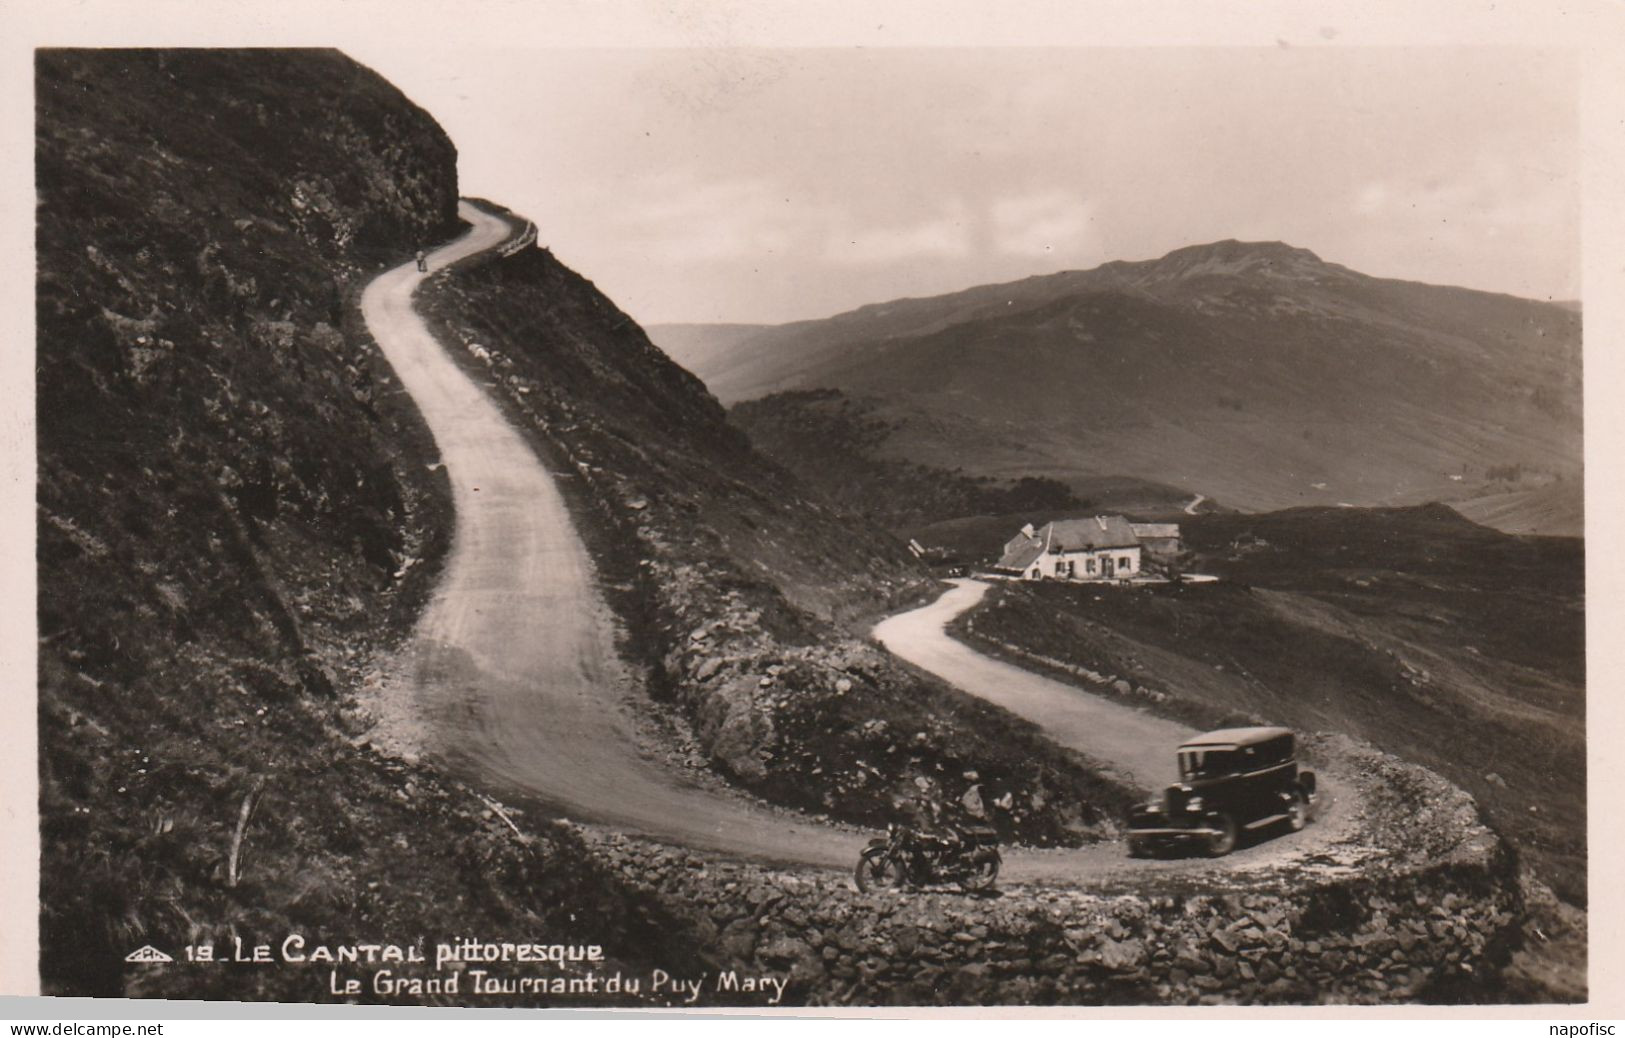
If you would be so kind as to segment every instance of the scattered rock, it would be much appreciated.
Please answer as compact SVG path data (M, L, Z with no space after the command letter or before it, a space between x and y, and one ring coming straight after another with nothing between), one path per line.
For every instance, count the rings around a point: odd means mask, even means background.
M974 818L981 819L986 819L986 812L981 793L981 785L977 784L970 787L963 795L960 802L965 811Z
M1144 944L1135 940L1119 941L1103 937L1097 947L1083 957L1085 962L1092 962L1109 971L1124 972L1135 969L1146 959L1147 952Z

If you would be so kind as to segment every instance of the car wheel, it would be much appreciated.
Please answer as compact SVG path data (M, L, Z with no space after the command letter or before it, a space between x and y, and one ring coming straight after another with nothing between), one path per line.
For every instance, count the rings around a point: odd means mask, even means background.
M1288 808L1288 825L1292 831L1301 831L1309 822L1308 804L1301 790L1293 790Z
M1130 836L1126 839L1128 855L1132 858L1145 858L1150 857L1150 848L1149 841L1140 837Z
M1215 831L1208 839L1207 848L1208 854L1213 857L1220 857L1228 854L1235 848L1238 837L1238 829L1235 821L1229 814L1220 812L1211 817L1210 825Z
M865 892L894 888L900 886L902 881L902 869L884 850L865 853L860 859L854 876L858 891Z

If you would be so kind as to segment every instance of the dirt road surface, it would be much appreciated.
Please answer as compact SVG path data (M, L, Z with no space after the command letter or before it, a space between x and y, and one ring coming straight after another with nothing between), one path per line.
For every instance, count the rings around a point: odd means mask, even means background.
M706 789L636 748L637 691L616 656L614 622L553 477L484 390L453 361L412 307L418 284L456 260L502 243L513 234L509 224L465 203L459 211L473 229L430 255L427 275L408 262L375 278L362 297L364 320L430 426L453 488L457 525L446 568L409 645L390 665L368 702L377 719L372 741L405 756L429 756L515 802L538 804L583 820L701 849L783 864L850 869L868 835L811 821L722 790ZM1051 737L1115 767L1134 784L1153 789L1172 777L1172 749L1189 730L975 653L946 635L945 622L979 600L987 585L963 580L935 603L880 623L875 635L898 655L1043 726ZM1130 864L1117 844L1072 851L1013 851L1005 874L1013 880L1106 884L1156 872L1215 871L1215 864L1198 858ZM1236 877L1320 845L1315 828L1237 852L1219 869Z
M963 577L949 582L954 586L930 605L883 620L874 630L874 637L895 655L1040 726L1046 736L1058 744L1084 754L1128 784L1153 793L1178 778L1173 749L1197 731L979 653L948 635L946 625L980 601L992 585ZM1248 843L1220 862L1198 857L1129 862L1121 845L1109 844L1064 851L1010 851L1004 875L1011 881L1065 881L1072 885L1113 888L1163 876L1191 873L1225 874L1227 883L1245 884L1248 875L1314 860L1313 870L1346 868L1324 852L1348 838L1354 818L1348 783L1337 776L1323 775L1315 824L1301 832Z
M981 581L962 578L951 581L954 587L929 606L883 620L874 630L874 637L896 656L945 678L960 688L1038 724L1052 741L1096 760L1142 791L1157 790L1177 778L1173 750L1195 730L1086 692L1075 687L984 655L945 634L946 624L979 602L991 586Z
M446 568L408 648L394 665L373 705L381 717L381 741L395 749L434 756L515 796L537 798L571 815L689 844L769 859L847 867L856 859L860 836L828 829L693 786L682 776L641 755L635 746L630 683L615 654L613 619L595 584L594 572L552 476L486 393L447 354L412 307L413 292L422 281L456 260L502 243L513 233L509 224L465 203L459 211L473 230L431 255L427 276L408 262L376 278L363 295L362 311L371 332L427 420L451 480L457 524Z

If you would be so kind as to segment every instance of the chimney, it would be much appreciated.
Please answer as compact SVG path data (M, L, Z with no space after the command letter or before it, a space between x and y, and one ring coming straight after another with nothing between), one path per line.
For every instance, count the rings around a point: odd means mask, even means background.
M1030 522L1021 527L1021 533L1029 539L1036 539L1036 531Z

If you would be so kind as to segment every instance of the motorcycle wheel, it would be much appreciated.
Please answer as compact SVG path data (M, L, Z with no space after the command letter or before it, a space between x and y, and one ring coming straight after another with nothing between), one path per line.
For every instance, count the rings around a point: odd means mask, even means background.
M1000 859L990 856L972 864L968 872L960 876L958 882L962 889L968 892L980 892L991 888L996 881L1000 867Z
M865 853L860 859L855 871L855 880L858 890L862 892L894 888L902 885L903 877L901 867L884 850Z

